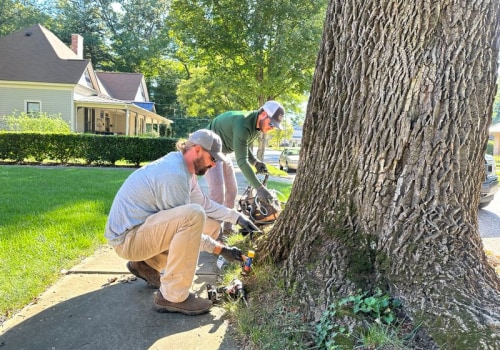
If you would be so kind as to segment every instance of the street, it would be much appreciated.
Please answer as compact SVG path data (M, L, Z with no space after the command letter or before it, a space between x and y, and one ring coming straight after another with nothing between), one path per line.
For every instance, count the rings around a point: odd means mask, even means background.
M486 238L491 238L496 237L500 238L500 192L497 192L494 199L487 207L483 209L479 209L478 216L479 226L479 230L481 237Z

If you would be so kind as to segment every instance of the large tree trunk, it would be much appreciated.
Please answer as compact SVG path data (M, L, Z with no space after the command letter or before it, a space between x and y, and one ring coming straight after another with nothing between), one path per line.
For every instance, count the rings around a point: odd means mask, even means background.
M498 1L395 1L383 0L349 1L331 0L329 6L304 127L301 162L287 207L277 222L263 248L277 261L284 261L288 285L295 293L305 315L315 320L331 302L360 288L364 290L380 286L402 300L406 312L442 349L498 349L500 342L500 280L487 262L478 230L477 216L480 186L484 176L484 155L495 90L497 59Z

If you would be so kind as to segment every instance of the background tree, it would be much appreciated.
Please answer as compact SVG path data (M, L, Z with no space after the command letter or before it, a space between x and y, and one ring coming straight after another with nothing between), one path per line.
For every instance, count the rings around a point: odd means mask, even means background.
M212 117L226 110L233 109L231 90L225 83L214 79L207 71L207 67L198 67L190 69L190 78L182 80L177 87L178 100L182 106L186 106L187 117L204 117L208 116Z
M148 88L151 100L155 102L156 112L161 115L171 118L176 118L184 116L185 112L183 107L178 100L177 88L182 79L186 78L187 72L184 65L180 62L173 59L164 59L159 66L158 74L150 77L148 81Z
M173 0L169 20L172 35L183 44L180 50L190 50L193 64L207 67L208 74L230 86L234 102L239 109L254 110L269 99L274 99L288 92L298 91L302 94L309 89L320 38L326 0L317 0L299 4L290 0L262 0L254 1L226 0L214 2L207 0L190 1L184 0Z
M24 1L6 0L0 0L0 36L6 35L38 23L43 23L50 18L46 12L49 8L44 1L28 0Z
M361 289L370 290L378 286L388 291L403 302L404 313L429 336L425 349L433 348L433 342L445 349L498 349L500 333L500 282L492 267L488 265L479 234L477 216L480 186L484 176L483 161L495 90L498 52L499 2L484 0L475 2L474 7L460 1L432 1L397 2L386 0L351 2L330 0L325 27L304 126L301 161L289 202L261 250L278 262L283 262L287 283L306 317L315 320L332 301Z
M164 53L169 47L168 29L164 24L168 11L169 0L145 0L140 2L132 0L96 0L100 6L102 19L110 34L108 39L114 64L110 70L122 72L141 72L147 77L158 76Z
M83 51L84 57L91 60L94 69L103 71L112 70L114 60L106 44L106 39L109 35L104 22L101 19L101 8L96 0L58 0L55 4L51 11L52 19L45 25L59 38L69 46L71 45L71 34L80 34L83 38Z
M191 65L206 67L206 77L214 82L204 86L214 88L206 91L206 95L224 99L223 105L234 110L255 110L268 100L275 99L286 102L290 95L298 93L302 95L309 89L320 38L326 4L326 0L318 0L303 2L291 0L259 0L255 1L225 0L214 2L210 0L173 0L169 20L169 26L175 39L184 45L179 50L190 50ZM214 110L212 117L224 111L207 106L206 111ZM266 140L262 137L259 148L263 149Z

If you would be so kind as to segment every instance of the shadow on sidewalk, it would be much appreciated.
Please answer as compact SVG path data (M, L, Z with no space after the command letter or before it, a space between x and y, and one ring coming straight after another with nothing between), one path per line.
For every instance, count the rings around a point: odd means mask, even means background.
M0 338L0 349L105 349L109 350L138 349L236 349L236 347L230 338L226 335L227 327L224 323L222 308L214 307L209 314L197 316L187 316L175 313L158 313L152 309L152 300L155 289L149 287L142 281L135 282L114 284L56 304L31 317L4 333Z

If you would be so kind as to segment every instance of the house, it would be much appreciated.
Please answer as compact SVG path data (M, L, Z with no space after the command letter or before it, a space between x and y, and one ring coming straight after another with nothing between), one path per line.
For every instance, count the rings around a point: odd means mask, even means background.
M293 127L293 131L291 143L294 146L300 147L301 146L302 138L302 130L303 132L302 126L295 126Z
M135 135L158 135L161 125L169 125L171 121L155 113L154 103L149 100L148 92L143 75L139 73L119 73L95 72L90 61L83 58L83 37L73 33L71 48L67 46L51 32L38 24L0 38L0 116L10 115L16 112L58 114L67 121L73 132L88 133Z
M494 142L493 151L493 155L500 155L500 123L496 123L496 124L491 125L489 129L489 133L493 138Z

